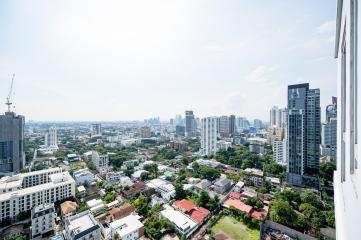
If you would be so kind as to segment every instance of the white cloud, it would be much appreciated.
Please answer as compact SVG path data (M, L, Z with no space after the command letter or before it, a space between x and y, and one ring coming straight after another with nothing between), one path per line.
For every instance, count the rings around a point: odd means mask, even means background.
M272 73L278 69L280 67L276 65L271 66L261 65L258 66L246 76L246 80L249 82L258 83L262 83L267 82L271 79L269 77L271 73Z
M330 20L332 21L327 21L321 24L318 28L318 32L321 33L331 33L335 32L336 24L335 20Z

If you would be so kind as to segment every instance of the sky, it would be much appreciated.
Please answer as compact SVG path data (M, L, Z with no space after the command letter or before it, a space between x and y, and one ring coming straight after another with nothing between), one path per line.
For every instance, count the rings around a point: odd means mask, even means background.
M184 115L184 110L193 110L197 117L228 115L233 114L251 119L257 118L269 121L269 109L274 105L285 107L287 103L287 85L308 82L311 88L320 88L321 93L322 115L325 107L336 93L336 62L333 56L335 32L336 0L271 0L133 0L129 1L55 0L0 0L0 100L4 102L9 90L12 73L16 73L13 98L16 113L24 115L27 120L44 121L91 121L138 120L158 116L164 121L178 114ZM0 104L0 112L6 111L6 104Z

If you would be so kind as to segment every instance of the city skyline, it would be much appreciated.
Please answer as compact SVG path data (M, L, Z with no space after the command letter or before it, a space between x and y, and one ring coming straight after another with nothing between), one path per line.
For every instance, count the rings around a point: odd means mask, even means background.
M336 70L333 56L335 20L335 3L328 1L310 2L272 1L272 3L258 3L242 1L231 1L226 5L216 1L199 2L189 1L163 3L159 1L128 3L110 2L99 7L95 2L77 2L65 1L61 3L40 1L25 2L1 1L0 6L0 33L2 37L0 64L2 71L0 75L0 100L4 102L9 89L12 72L16 73L13 101L19 114L25 115L27 120L44 121L116 121L141 120L154 116L160 116L161 120L172 118L188 109L193 110L196 117L230 115L245 116L250 119L268 120L269 109L274 105L285 107L287 103L286 89L289 84L307 82L321 90L321 109L328 105L330 97L336 95ZM0 112L5 112L6 106L0 103Z

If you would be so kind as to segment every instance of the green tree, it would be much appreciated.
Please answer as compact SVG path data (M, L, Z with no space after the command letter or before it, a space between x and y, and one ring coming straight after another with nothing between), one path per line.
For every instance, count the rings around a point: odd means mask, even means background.
M175 195L175 199L180 200L186 198L188 194L187 193L184 189L182 184L178 183L180 184L176 184L175 187L176 194Z
M292 226L294 225L294 221L298 219L296 213L290 204L286 201L281 199L276 199L278 200L273 201L271 205L270 216L273 221L280 223L284 225Z

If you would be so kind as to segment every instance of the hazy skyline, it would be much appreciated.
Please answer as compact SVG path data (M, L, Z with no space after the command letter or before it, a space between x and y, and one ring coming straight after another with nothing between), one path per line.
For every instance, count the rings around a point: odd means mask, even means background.
M287 85L302 82L309 82L311 88L321 88L321 103L323 116L325 105L331 103L331 96L336 96L336 62L333 57L334 49L336 2L328 0L310 1L275 0L271 1L206 0L156 1L43 1L8 0L0 2L0 102L0 112L6 111L5 101L9 88L12 72L16 73L13 97L17 113L25 115L27 120L45 121L50 120L136 120L158 116L163 120L171 118L189 109L193 110L197 117L234 114L238 116L268 120L270 108L275 105L286 107Z

